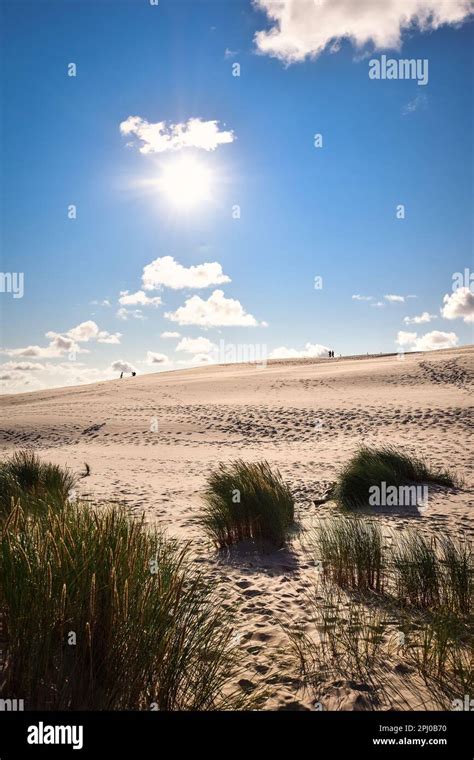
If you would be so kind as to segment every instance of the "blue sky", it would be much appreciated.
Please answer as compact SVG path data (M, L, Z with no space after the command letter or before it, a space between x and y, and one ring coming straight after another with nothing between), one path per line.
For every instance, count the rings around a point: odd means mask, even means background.
M231 346L255 344L272 356L322 354L329 347L342 354L435 348L472 342L472 293L468 284L453 292L453 274L472 267L473 154L472 143L473 27L466 0L453 0L448 14L439 0L417 0L433 16L414 18L408 30L398 25L403 11L388 18L380 7L361 20L353 8L343 18L350 37L342 35L333 0L293 5L290 24L265 13L270 0L217 2L174 0L119 2L118 1L2 2L2 272L24 274L23 298L0 292L3 325L1 369L4 391L29 390L117 376L121 364L140 373L188 366L217 358L212 349L221 339ZM424 87L412 79L370 80L369 61L385 53L389 58L429 60L429 82ZM203 146L189 122L214 123ZM148 124L148 135L163 139L158 151L140 152ZM144 288L142 270L156 260L155 288ZM128 117L139 117L141 127L125 133ZM118 301L125 290L132 299L128 306ZM76 77L67 76L70 62L77 64ZM398 204L405 206L405 219L396 218ZM76 219L67 217L70 204L76 205ZM314 134L322 134L322 147L315 147ZM162 338L162 332L177 332L180 337ZM183 132L191 147L176 137Z

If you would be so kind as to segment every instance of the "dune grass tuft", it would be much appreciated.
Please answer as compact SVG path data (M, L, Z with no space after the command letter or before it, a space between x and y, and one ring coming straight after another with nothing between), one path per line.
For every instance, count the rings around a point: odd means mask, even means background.
M411 607L428 610L445 610L464 616L470 613L472 604L473 558L471 543L467 540L461 541L445 537L429 537L410 529L400 536L391 534L390 546L385 542L381 529L376 522L363 516L341 515L319 521L311 535L310 542L321 568L323 580L328 581L347 591L375 591L399 607Z
M471 613L473 596L473 577L474 573L472 545L469 541L459 542L447 537L441 539L443 574L442 596L445 606L451 611L466 614Z
M205 506L201 516L201 523L207 533L220 549L245 540L251 540L277 548L283 545L294 522L294 500L290 490L283 480L278 470L272 470L267 462L247 463L240 459L227 464L221 463L218 467L208 478L206 491L204 495Z
M210 584L196 573L187 558L187 549L145 527L143 522L132 518L119 508L102 508L96 511L84 503L66 503L60 511L50 506L40 514L30 514L18 504L11 513L0 534L0 614L3 618L5 663L0 690L1 698L24 697L27 709L83 710L126 709L196 710L223 709L243 706L246 697L227 688L235 667L235 655L231 643L232 629Z
M421 608L443 608L454 613L469 614L472 603L472 549L469 542L459 543L447 537L429 539L420 533L409 531L398 539L395 545L392 558L396 595L400 602Z
M4 461L0 463L0 518L5 518L11 510L13 505L20 502L24 508L34 512L53 505L60 508L68 501L71 491L77 483L77 476L68 469L60 466L41 461L35 452L30 450L20 450Z
M312 626L290 623L286 628L301 680L318 701L327 698L336 679L362 681L369 687L360 697L366 703L364 709L462 709L463 695L471 694L474 687L472 618L472 550L468 542L446 538L429 540L421 534L409 532L391 543L383 543L378 526L364 517L342 516L322 521L311 536L316 556L321 558L322 574L314 594L308 596L306 607ZM406 690L405 674L410 672L411 688ZM377 590L377 582L379 593L365 594L369 589Z
M330 520L321 521L316 529L315 542L319 559L322 564L323 577L343 588L356 589L360 591L373 590L379 592L383 590L384 578L383 538L380 528L374 523L355 517L340 517Z
M396 594L399 600L410 605L425 608L438 607L440 603L440 569L434 541L428 539L419 533L410 532L400 537L394 550L393 557L393 562L396 590Z
M404 652L407 662L415 667L429 688L440 709L455 709L455 700L462 701L465 696L473 693L474 685L474 663L472 655L474 648L474 638L471 623L467 620L460 618L458 614L444 608L436 611L424 625L416 627L409 637Z
M364 446L356 453L343 469L334 488L333 497L340 506L346 509L353 510L365 507L369 504L370 488L374 486L380 486L383 482L388 486L399 487L419 483L430 483L448 487L456 486L456 478L446 470L432 469L423 459L411 456L390 446L378 449Z

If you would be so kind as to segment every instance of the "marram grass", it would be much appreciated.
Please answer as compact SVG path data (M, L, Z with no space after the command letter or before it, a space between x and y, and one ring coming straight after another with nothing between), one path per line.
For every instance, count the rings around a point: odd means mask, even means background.
M378 448L362 446L345 466L340 474L333 490L333 498L343 509L354 510L366 507L369 502L371 488L385 483L387 487L391 486L400 487L412 484L423 483L429 483L447 487L456 486L456 478L449 471L431 468L423 459L413 456L389 446Z
M16 452L9 458L0 463L0 520L5 519L14 505L19 503L30 512L40 512L45 508L54 506L59 509L67 502L78 479L76 475L67 468L41 461L35 452L27 449Z
M348 517L339 516L330 520L320 521L315 531L315 546L318 559L321 563L321 567L324 579L329 580L341 587L361 591L371 590L379 592L383 590L385 569L384 565L383 538L380 528L376 523L352 516Z
M391 558L396 596L401 603L421 608L440 608L462 615L470 614L472 606L472 583L473 575L472 548L469 541L460 542L447 537L438 538L434 537L429 538L423 534L411 530L400 536L395 544Z
M384 539L381 529L375 521L350 514L340 514L332 518L319 521L312 533L310 540L324 579L345 590L362 592L371 591L383 594L399 606L430 610L446 610L464 617L470 614L472 609L473 587L473 563L472 544L467 540L462 541L444 537L428 536L412 529L393 536L390 544Z
M3 620L3 648L6 665L1 677L0 698L23 697L27 709L82 710L208 710L244 707L247 697L229 687L236 666L235 653L231 645L232 629L213 590L191 567L185 549L114 507L95 511L88 505L67 503L59 513L56 507L46 507L41 514L30 515L19 505L12 511L0 534L0 614Z
M240 459L227 464L221 463L208 479L206 491L204 495L205 506L200 517L201 524L214 543L221 548L247 540L253 540L258 543L277 548L283 546L294 523L294 500L289 488L283 480L278 470L272 470L267 462L247 463Z

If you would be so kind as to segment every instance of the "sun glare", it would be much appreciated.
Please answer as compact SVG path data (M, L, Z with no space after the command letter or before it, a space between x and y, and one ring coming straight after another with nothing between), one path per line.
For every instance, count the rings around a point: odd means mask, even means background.
M161 190L174 205L185 208L192 207L202 201L211 199L211 192L212 178L209 170L193 158L185 157L169 163L164 167L160 181Z

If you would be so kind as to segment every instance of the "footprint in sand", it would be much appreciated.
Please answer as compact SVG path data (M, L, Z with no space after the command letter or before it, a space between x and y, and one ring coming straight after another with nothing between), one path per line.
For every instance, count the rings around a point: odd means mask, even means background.
M250 598L258 596L262 594L262 592L256 589L248 589L243 592L243 595Z

